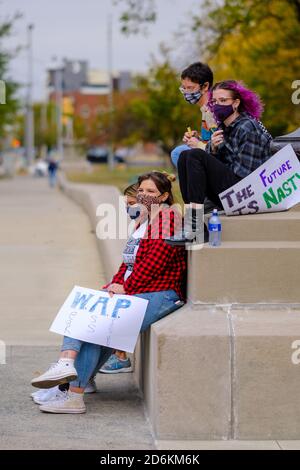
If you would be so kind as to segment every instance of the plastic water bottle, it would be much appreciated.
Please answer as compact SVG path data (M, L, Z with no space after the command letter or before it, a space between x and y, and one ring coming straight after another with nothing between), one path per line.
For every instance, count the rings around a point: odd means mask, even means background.
M212 215L209 220L209 228L208 226L209 232L209 245L214 246L220 246L221 244L221 221L218 215L218 213L217 209L214 209Z

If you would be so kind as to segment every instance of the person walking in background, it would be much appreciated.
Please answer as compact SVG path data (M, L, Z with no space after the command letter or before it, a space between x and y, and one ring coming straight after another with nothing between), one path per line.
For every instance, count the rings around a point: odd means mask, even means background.
M185 133L183 139L184 145L177 146L171 153L171 159L174 165L177 167L179 157L183 151L195 148L205 149L206 144L210 141L212 134L217 127L217 123L211 110L207 107L209 92L213 84L213 73L209 66L200 62L195 62L182 71L181 76L181 85L180 90L187 102L191 104L200 107L202 118L201 130L200 133L196 130L190 130Z
M57 161L52 157L50 157L50 158L48 161L48 174L49 184L51 188L55 187L57 178L57 172L59 165Z

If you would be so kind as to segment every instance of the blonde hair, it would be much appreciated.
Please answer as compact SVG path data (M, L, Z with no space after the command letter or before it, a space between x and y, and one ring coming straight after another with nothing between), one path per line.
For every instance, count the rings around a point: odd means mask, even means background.
M124 196L135 197L136 197L137 190L139 185L138 185L137 181L136 183L132 184L125 188L123 192Z
M165 171L160 172L165 175L171 183L172 183L176 181L176 175L172 173L169 173Z

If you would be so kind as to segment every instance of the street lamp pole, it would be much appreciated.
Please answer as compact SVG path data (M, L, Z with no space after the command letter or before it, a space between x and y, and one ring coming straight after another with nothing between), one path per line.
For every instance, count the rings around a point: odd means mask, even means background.
M27 45L28 51L28 81L26 103L25 129L25 154L28 168L33 162L34 158L34 121L32 99L33 77L33 62L32 39L32 33L34 26L33 24L29 24L27 28L27 33L28 41Z
M112 171L114 168L114 161L113 140L113 124L114 126L113 119L114 106L113 97L113 69L112 62L113 57L112 34L112 16L113 15L109 14L107 22L107 60L108 66L109 88L108 100L109 114L109 153L108 157L109 169Z
M63 136L62 113L62 69L59 65L55 70L54 74L55 86L56 113L57 140L57 149L59 156L60 160L62 160L64 155L63 140Z

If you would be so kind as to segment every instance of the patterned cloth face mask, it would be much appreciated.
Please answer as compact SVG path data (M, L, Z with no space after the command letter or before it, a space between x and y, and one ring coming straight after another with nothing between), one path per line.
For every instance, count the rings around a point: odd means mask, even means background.
M180 87L179 89L183 95L186 101L191 104L197 104L200 99L203 95L203 91L202 93L200 89L196 92L186 92L184 88Z
M159 196L151 196L147 194L139 193L137 195L137 203L144 205L147 208L148 212L151 212L151 207L153 204L157 204L159 205L161 203L160 198Z

